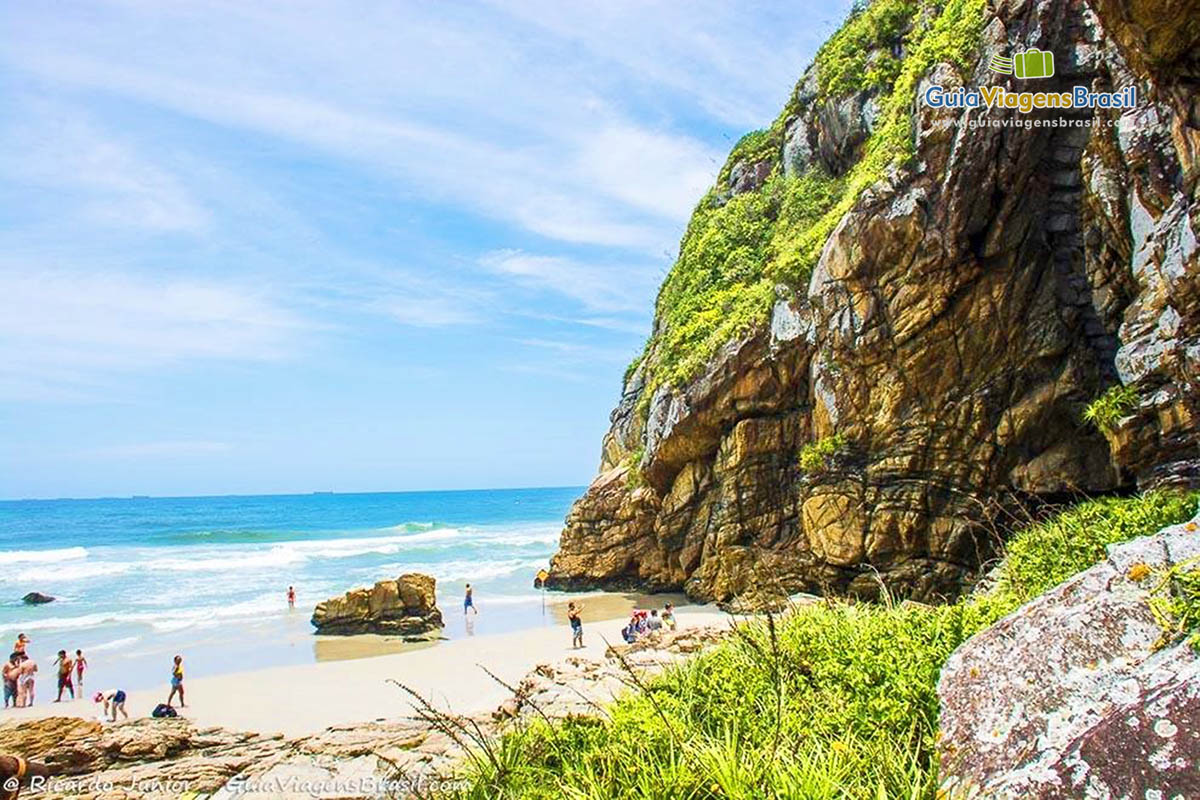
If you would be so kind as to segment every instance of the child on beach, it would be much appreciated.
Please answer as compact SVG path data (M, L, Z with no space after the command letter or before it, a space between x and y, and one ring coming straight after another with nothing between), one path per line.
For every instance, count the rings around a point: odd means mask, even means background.
M21 661L21 668L18 680L18 697L17 706L22 707L32 706L35 699L35 680L38 669L36 662L30 657L22 654Z
M287 600L289 608L294 608L295 606L296 594L293 586L289 586L287 592Z
M109 719L113 722L117 722L117 715L119 711L127 721L130 718L125 709L126 695L125 690L117 690L106 692L99 692L94 696L94 701L98 703L103 703L103 717Z
M184 675L183 660L181 655L174 656L171 680L171 690L166 704L170 706L177 692L178 693L181 707L185 707L183 679Z
M60 650L56 659L55 664L58 668L57 673L57 684L58 692L55 702L61 702L64 690L69 690L72 701L76 698L72 680L73 661L68 656L65 650Z
M583 629L580 614L582 610L582 604L576 605L573 601L568 604L567 614L572 630L572 649L578 649L583 647Z
M651 612L646 624L649 631L660 630L663 626L663 622L659 617L657 609L651 610Z
M476 614L479 612L475 609L473 601L473 590L470 584L468 583L465 588L464 605L464 615L467 613L468 609Z
M77 648L75 660L76 682L79 694L82 698L84 689L84 673L88 665L88 663L81 650Z
M25 633L20 633L18 636L13 648L13 652L22 656L26 656L26 649L31 640L27 636Z

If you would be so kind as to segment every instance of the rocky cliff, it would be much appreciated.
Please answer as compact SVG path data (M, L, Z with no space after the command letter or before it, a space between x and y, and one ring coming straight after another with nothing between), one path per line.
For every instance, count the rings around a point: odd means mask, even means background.
M682 588L696 598L723 600L753 590L876 593L881 584L905 596L952 597L990 553L1011 508L1066 496L1200 481L1200 267L1197 250L1200 131L1200 4L1193 0L940 0L930 3L877 0L855 14L821 50L775 123L739 141L712 190L700 201L657 302L654 327L644 355L630 368L602 450L600 473L567 517L549 586ZM929 85L1035 91L1138 89L1136 109L1016 110L929 107L921 98ZM989 70L992 59L1035 47L1055 54L1055 76L1025 81Z

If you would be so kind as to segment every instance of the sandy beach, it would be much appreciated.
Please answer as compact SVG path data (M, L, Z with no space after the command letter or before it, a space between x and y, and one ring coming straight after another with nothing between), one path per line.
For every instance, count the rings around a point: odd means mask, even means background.
M572 651L570 629L565 625L470 637L419 645L400 653L235 672L213 676L188 674L185 684L188 707L178 710L199 725L296 736L318 732L329 726L401 717L412 712L407 694L388 680L401 682L447 710L466 715L491 711L510 695L508 691L484 672L482 666L513 686L536 665L575 655L602 658L607 642L621 642L620 631L627 619L623 616L595 619L617 604L605 602L590 603L585 599L585 648ZM4 720L64 715L95 717L101 709L89 699L95 691L111 687L88 685L85 699L53 704L53 676L41 674L38 703L33 708L6 710ZM128 691L127 710L132 718L147 716L156 704L165 701L169 688L164 680L162 688ZM679 627L726 623L728 616L710 605L678 609ZM328 646L355 649L361 637L347 637Z

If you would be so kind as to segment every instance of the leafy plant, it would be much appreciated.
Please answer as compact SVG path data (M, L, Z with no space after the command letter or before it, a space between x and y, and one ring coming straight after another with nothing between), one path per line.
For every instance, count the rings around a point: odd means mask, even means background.
M724 643L673 667L608 707L605 718L526 723L506 734L491 756L468 762L465 775L471 786L458 796L477 798L817 798L934 800L936 789L937 678L946 659L963 641L1056 584L1104 558L1104 545L1144 535L1191 516L1200 494L1160 493L1089 501L1018 533L1012 540L993 590L940 608L913 604L817 604L793 609L786 617L744 624Z
M1160 580L1151 593L1150 607L1164 633L1158 645L1165 646L1181 636L1188 635L1193 649L1200 653L1200 559L1193 559L1188 562L1177 564L1159 574Z
M846 445L845 435L838 433L811 442L800 449L798 460L801 468L805 473L813 474L824 470L829 464L831 458Z
M1094 425L1098 430L1108 433L1114 430L1119 420L1135 408L1139 401L1139 395L1135 387L1124 385L1118 385L1110 388L1086 407L1082 415L1083 420Z

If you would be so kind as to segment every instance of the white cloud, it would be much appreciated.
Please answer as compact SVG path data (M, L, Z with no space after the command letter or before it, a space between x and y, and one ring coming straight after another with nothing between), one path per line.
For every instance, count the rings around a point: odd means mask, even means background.
M464 303L448 298L427 295L423 297L405 296L384 297L375 304L375 309L385 314L400 324L418 327L441 327L473 324L480 321L479 315Z
M546 238L656 252L671 247L696 198L715 174L722 153L665 123L640 121L598 93L608 90L586 64L573 63L566 53L531 60L528 22L499 15L491 26L484 8L477 19L447 17L416 6L379 7L368 20L317 5L301 16L289 6L274 16L231 7L211 9L228 45L211 48L203 12L137 2L124 7L129 16L101 17L92 28L65 22L7 50L9 64L55 84L119 96L222 126L301 144L357 163L437 199L516 225ZM151 31L133 50L116 48L132 23Z
M612 267L585 263L569 258L531 254L516 250L503 250L490 253L481 259L481 265L499 274L507 276L526 286L556 293L575 300L587 309L602 312L633 312L644 311L651 285L658 279L651 269L631 270L626 267Z
M75 271L37 271L6 268L0 271L0 394L17 397L62 391L70 395L104 382L106 374L143 371L186 362L210 360L253 361L280 359L291 353L294 335L307 324L260 292L244 286L176 279L153 279L133 275Z
M97 126L81 114L50 108L39 101L16 123L4 131L8 146L0 152L0 172L15 182L45 188L77 190L81 214L85 219L111 226L141 228L166 231L199 231L209 223L209 216L175 174L150 160L127 142Z
M154 458L189 457L229 452L233 448L229 443L216 441L190 440L167 440L106 446L85 451L79 455L86 458L107 459L131 459Z

